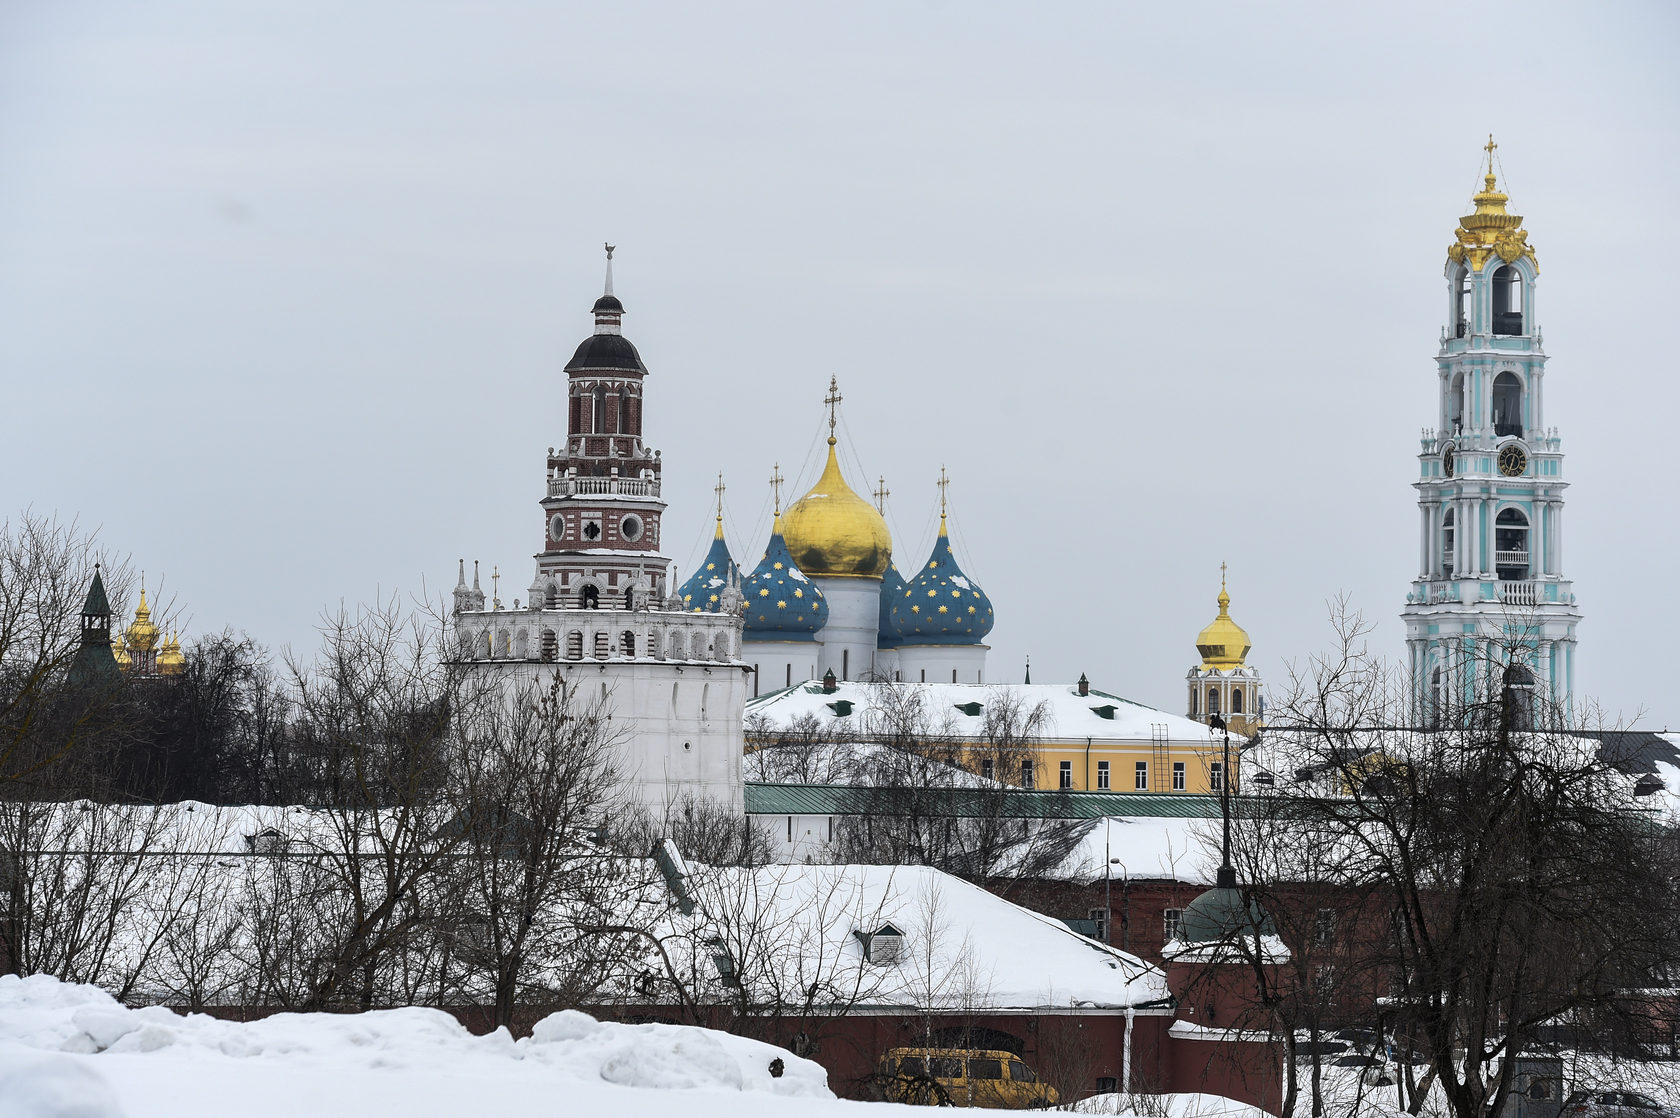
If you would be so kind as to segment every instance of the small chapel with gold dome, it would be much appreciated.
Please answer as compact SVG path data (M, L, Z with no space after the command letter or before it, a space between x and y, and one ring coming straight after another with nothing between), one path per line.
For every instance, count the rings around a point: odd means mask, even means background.
M119 633L112 650L117 665L122 672L132 678L172 677L180 674L186 664L178 636L172 633L166 639L162 630L153 622L145 588L142 582L139 601L132 622Z
M945 504L946 477L940 472L941 508L939 531L929 557L907 578L896 565L892 539L881 508L856 492L845 480L837 456L838 383L832 377L827 398L829 429L825 466L813 487L784 510L780 501L780 468L773 472L774 506L770 538L756 567L740 579L723 538L721 495L715 539L700 568L678 590L686 610L718 613L725 605L724 588L735 584L745 611L741 658L752 667L754 696L832 674L836 681L881 680L985 684L986 636L994 625L993 607L984 590L960 569L951 547Z
M1196 637L1196 648L1202 660L1187 673L1188 700L1187 713L1190 718L1206 721L1218 716L1233 733L1251 737L1263 726L1264 705L1262 683L1258 669L1245 663L1252 646L1248 633L1231 618L1229 610L1231 599L1226 586L1225 566L1221 563L1221 588L1217 598L1218 614Z

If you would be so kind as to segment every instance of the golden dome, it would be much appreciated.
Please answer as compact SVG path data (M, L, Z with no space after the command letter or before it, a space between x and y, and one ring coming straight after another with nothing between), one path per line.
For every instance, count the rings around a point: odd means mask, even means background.
M164 675L175 675L180 674L184 667L185 662L180 643L177 636L173 635L163 643L157 659L157 670Z
M151 621L151 612L147 604L145 589L142 585L139 607L137 607L134 620L125 631L126 645L134 651L143 653L152 651L156 646L161 632Z
M1522 227L1523 217L1507 211L1508 196L1498 190L1491 156L1496 147L1491 136L1485 149L1488 153L1488 167L1484 177L1484 189L1473 196L1476 211L1461 218L1455 233L1456 240L1448 249L1448 258L1455 263L1465 263L1473 271L1479 272L1495 253L1505 264L1526 257L1538 273L1538 262L1532 247L1527 242L1527 232Z
M113 656L119 668L124 671L129 670L133 663L123 638L119 635L113 649Z
M891 538L883 517L870 502L856 494L844 481L837 461L835 437L828 438L828 456L824 472L811 490L782 513L782 535L797 565L807 576L872 578L881 579L890 563Z
M1242 667L1251 643L1248 634L1229 617L1228 610L1230 598L1226 590L1222 564L1222 586L1217 600L1219 607L1218 616L1198 635L1196 646L1203 658L1202 669L1229 669Z

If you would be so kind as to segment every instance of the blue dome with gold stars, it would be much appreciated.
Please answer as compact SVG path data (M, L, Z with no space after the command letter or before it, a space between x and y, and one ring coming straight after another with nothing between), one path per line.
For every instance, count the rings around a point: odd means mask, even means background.
M903 595L908 586L889 553L888 567L883 577L880 600L877 647L883 649L896 648L901 642L892 620L892 607Z
M929 560L894 599L891 614L891 627L898 643L904 645L944 644L948 645L977 644L990 632L994 622L992 604L981 588L963 575L955 560L942 514L939 534Z
M702 563L692 576L680 585L677 592L682 604L681 609L686 612L719 612L722 593L734 575L735 565L725 542L720 518L716 535Z
M772 641L812 641L828 619L828 609L823 594L796 566L783 536L779 515L772 528L772 535L763 558L741 587L745 602L744 639Z

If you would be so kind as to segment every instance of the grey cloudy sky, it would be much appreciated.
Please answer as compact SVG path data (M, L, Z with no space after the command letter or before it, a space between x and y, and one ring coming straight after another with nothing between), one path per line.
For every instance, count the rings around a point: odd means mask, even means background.
M934 535L938 468L948 466L959 557L995 600L994 677L1077 678L1175 711L1226 559L1236 615L1270 677L1328 644L1324 601L1344 590L1376 625L1375 646L1402 655L1400 609L1417 565L1416 435L1435 420L1434 357L1443 316L1443 256L1491 130L1543 270L1538 307L1549 353L1547 422L1562 429L1570 489L1565 562L1584 608L1578 690L1644 726L1680 725L1672 666L1680 544L1671 474L1680 394L1673 363L1680 10L1668 5L1347 5L895 4L123 3L17 0L0 7L0 359L11 422L0 446L6 505L76 516L169 585L197 633L231 624L272 646L310 647L324 606L450 587L459 555L502 567L504 599L523 595L540 537L543 454L564 432L562 364L584 333L611 239L627 329L650 367L647 436L666 456L666 549L685 576L707 541L715 473L728 477L731 547L749 563L763 547L771 463L812 482L827 378L840 377L854 485L885 475L900 566L920 562Z

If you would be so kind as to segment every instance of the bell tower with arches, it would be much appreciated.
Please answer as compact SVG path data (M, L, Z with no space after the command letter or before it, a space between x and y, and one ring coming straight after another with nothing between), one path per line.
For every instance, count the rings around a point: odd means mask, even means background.
M1494 169L1495 145L1490 136L1482 190L1473 196L1474 212L1461 218L1445 266L1447 322L1437 355L1437 425L1423 430L1419 458L1419 572L1403 609L1415 716L1421 725L1439 725L1467 706L1510 688L1524 720L1532 721L1542 709L1568 715L1572 708L1576 630L1581 616L1563 566L1563 457L1557 428L1544 426L1545 355L1537 313L1538 261L1520 216L1509 212Z

